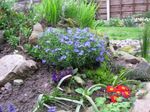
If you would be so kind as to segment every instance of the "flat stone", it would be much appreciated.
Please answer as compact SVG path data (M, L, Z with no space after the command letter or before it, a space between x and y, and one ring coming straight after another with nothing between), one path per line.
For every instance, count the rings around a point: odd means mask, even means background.
M29 75L31 74L37 69L36 62L35 62L32 60L26 60L24 56L18 54L15 54L11 55L7 55L1 58L0 61L0 85L2 85L13 80L21 77L25 78Z

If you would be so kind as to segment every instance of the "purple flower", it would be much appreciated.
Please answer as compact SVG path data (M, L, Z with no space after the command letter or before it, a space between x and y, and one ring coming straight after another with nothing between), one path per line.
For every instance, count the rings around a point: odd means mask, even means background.
M46 52L50 51L50 49L46 49L45 52L48 53Z
M15 106L12 104L8 104L8 112L16 112Z
M104 61L104 57L97 57L96 60L98 62L103 62Z
M79 51L79 49L74 49L74 52L78 53Z
M65 42L69 45L72 45L74 43L71 41Z
M56 106L52 106L48 108L48 112L56 112Z
M59 79L58 78L56 71L54 72L52 72L52 81L57 82L58 82Z
M88 41L87 42L86 41L84 45L86 46L84 47L90 47L90 42Z
M59 61L61 61L67 58L68 57L64 55L60 57Z
M79 53L80 56L84 54L84 51L82 49Z
M91 48L92 51L96 51L96 48Z
M103 56L104 55L104 51L101 51L100 54L100 56Z
M37 46L34 46L34 48L40 48L39 45L35 45Z
M44 65L46 62L46 60L43 59L42 62Z
M2 107L1 105L0 108L0 112L3 112Z

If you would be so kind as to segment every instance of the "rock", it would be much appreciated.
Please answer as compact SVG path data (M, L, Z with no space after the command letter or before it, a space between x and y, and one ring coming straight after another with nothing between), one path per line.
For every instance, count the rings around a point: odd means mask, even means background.
M4 42L4 35L3 37L4 31L0 30L0 44L3 44Z
M10 91L12 91L12 84L8 82L8 84L7 82L4 86L5 90Z
M33 30L30 37L29 38L29 43L32 44L36 44L40 34L43 32L43 28L41 24L39 23L38 23L33 26Z
M149 81L150 79L150 64L146 62L141 62L135 66L134 69L129 72L128 78L131 79L136 79L144 81Z
M145 89L147 89L145 90L149 92L141 99L137 99L134 104L134 106L132 112L150 112L150 82L146 83Z
M32 60L26 60L24 56L16 54L12 54L14 55L7 55L1 58L0 61L0 85L2 85L13 80L17 78L24 77L26 77L31 74L37 69L36 62L35 62Z
M25 82L21 79L15 79L13 82L14 85L19 86L23 84Z

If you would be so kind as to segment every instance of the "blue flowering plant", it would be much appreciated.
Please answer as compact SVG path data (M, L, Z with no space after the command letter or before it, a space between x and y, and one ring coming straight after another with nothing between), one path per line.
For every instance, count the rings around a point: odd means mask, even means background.
M67 28L67 30L63 31L58 31L54 28L48 28L39 38L38 44L34 46L28 46L28 50L30 54L31 54L35 57L42 60L43 63L47 63L51 65L55 65L55 66L63 68L70 67L76 68L89 67L94 65L99 64L105 60L106 50L105 41L99 36L94 33L90 32L90 29L88 28L81 29L77 28L71 29L73 28Z

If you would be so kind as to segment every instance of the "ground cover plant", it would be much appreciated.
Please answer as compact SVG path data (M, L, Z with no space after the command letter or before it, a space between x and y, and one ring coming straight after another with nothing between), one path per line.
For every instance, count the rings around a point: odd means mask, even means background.
M57 32L52 29L54 28L50 28L41 36L37 45L32 47L33 46L26 46L29 48L27 48L30 54L35 57L42 60L42 61L51 64L49 65L54 65L61 68L61 67L65 68L71 66L75 68L90 67L91 65L95 65L100 63L98 62L102 62L105 60L106 50L105 43L102 39L102 38L97 35L93 33L91 33L89 28L82 29L76 28L74 29L68 28L67 31Z
M0 29L4 30L4 36L9 43L14 47L15 47L20 44L27 42L28 38L30 35L32 31L32 28L33 24L37 21L34 18L34 16L32 12L32 11L27 12L29 13L21 12L17 12L13 10L12 9L13 3L14 5L14 0L10 1L4 1L6 0L2 1L1 0L0 15L1 13L0 19L1 17L0 24Z

